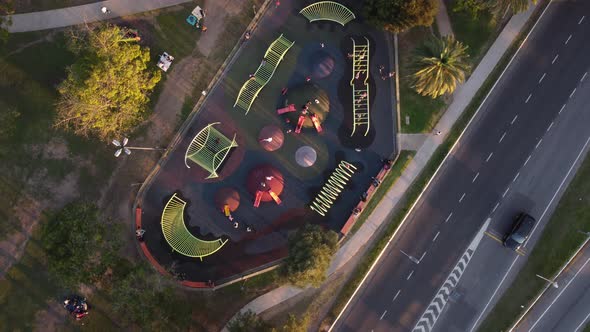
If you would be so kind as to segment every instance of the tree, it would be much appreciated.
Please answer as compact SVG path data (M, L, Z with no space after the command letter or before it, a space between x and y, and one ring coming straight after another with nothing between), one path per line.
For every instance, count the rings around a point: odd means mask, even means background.
M13 14L14 10L12 0L0 0L0 42L4 43L8 39L9 33L6 28L12 24L10 15Z
M95 29L87 29L81 32L73 32L70 39L70 49L79 55L78 61L68 68L68 75L58 88L60 95L57 105L57 125L73 130L78 135L94 135L106 141L132 130L146 116L150 94L161 78L160 72L155 69L147 69L150 65L150 50L135 43L121 41L125 33L118 26L105 25Z
M239 312L228 324L228 328L229 332L270 332L275 330L271 326L251 310L244 312Z
M117 257L117 251L120 246L118 239L110 235L114 226L98 218L98 208L93 204L81 202L75 202L66 206L41 226L41 244L46 253L49 272L62 285L68 287L75 287L79 284L91 282L98 280Z
M290 236L288 245L289 249L289 255L285 261L282 272L292 284L303 287L309 284L317 288L325 280L327 271L332 257L338 248L338 235L332 231L325 231L318 225L307 224Z
M493 16L496 20L504 16L505 13L509 13L513 14L525 11L529 8L530 3L529 0L486 0L492 11ZM532 4L537 4L537 0L532 0Z
M415 49L413 62L411 66L414 72L411 76L412 86L419 94L436 98L447 93L451 93L456 89L457 85L461 83L465 80L466 72L470 67L468 61L467 46L449 36L441 38L431 38L426 41Z
M480 12L488 10L491 8L491 3L488 2L488 0L455 0L453 7L453 12L460 12L464 11L470 14L475 21L479 16Z
M279 331L282 332L306 332L308 329L310 322L310 318L308 314L304 314L299 320L295 315L289 313L287 321Z
M396 33L405 31L415 26L431 26L438 11L438 4L437 0L366 0L363 9L364 15L370 23L380 28Z

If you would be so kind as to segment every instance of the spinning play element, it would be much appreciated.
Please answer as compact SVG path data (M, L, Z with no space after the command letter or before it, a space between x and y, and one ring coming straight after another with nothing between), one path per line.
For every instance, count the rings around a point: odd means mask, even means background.
M321 1L310 5L304 8L299 13L303 15L311 22L322 20L327 20L335 22L340 24L343 26L355 18L355 14L346 7L339 3L331 1Z
M246 81L240 90L235 103L234 107L238 106L248 113L252 104L262 89L270 80L279 64L282 60L284 56L294 43L287 39L281 34L270 46L264 55L264 59L256 71L253 77Z
M210 173L207 179L215 178L218 177L217 171L233 147L237 147L238 145L235 139L236 134L231 140L212 127L220 122L216 122L208 125L199 132L192 140L185 154L185 164L189 169L190 167L187 162L187 158L196 163Z
M369 98L369 87L368 83L369 73L369 40L365 37L364 37L366 44L357 44L353 38L351 38L353 42L353 75L350 84L353 89L353 124L351 136L353 136L357 128L363 126L365 127L364 137L369 133L370 125Z
M315 150L311 147L309 146L302 146L296 151L295 156L296 161L300 166L305 167L309 167L313 165L316 161L317 159L317 154Z
M164 208L161 220L162 231L167 242L171 246L173 250L185 256L192 257L197 257L202 260L202 258L211 255L221 249L227 240L218 239L210 241L202 240L192 235L186 226L183 217L184 210L186 203L175 194L170 199Z
M331 175L326 183L315 198L310 205L310 209L316 212L322 216L324 216L332 206L335 201L339 196L341 192L348 183L354 174L354 173L357 168L353 165L343 160Z
M260 203L273 201L277 204L283 203L279 196L282 192L284 187L283 182L283 175L275 168L269 165L261 165L251 170L248 175L247 184L248 191L254 196L254 207L259 207Z
M263 149L267 151L274 151L278 149L283 145L284 139L284 135L282 130L280 127L273 125L269 125L262 128L259 134L258 140Z
M311 75L314 79L322 79L328 77L333 71L335 67L335 62L334 57L325 51L321 50L312 54L310 57L311 63L310 65Z

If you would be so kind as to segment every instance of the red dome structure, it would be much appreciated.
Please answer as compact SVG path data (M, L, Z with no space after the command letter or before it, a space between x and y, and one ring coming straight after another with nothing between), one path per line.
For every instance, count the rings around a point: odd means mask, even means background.
M246 185L248 190L255 198L255 202L254 206L257 207L260 202L269 202L274 200L277 204L281 204L280 198L278 197L282 192L284 188L284 182L282 173L272 166L267 164L263 164L255 167L249 172Z
M263 127L259 134L258 139L261 146L267 151L274 151L278 149L283 145L284 139L284 134L280 127L273 125L270 125Z
M228 206L230 211L233 212L239 207L240 201L240 195L234 188L224 187L219 189L216 193L214 198L215 204L218 209L222 211L226 205Z

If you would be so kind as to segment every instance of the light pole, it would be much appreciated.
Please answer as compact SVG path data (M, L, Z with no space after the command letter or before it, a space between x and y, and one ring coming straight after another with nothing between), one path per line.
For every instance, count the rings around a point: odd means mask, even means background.
M113 139L112 144L119 148L114 153L115 157L119 157L123 151L125 154L129 155L131 154L131 150L153 150L151 151L158 150L162 151L166 149L160 148L136 147L126 146L129 140L125 137L121 143L119 140Z
M536 276L545 281L551 284L554 288L558 288L558 283L549 279L546 278L538 274L536 274Z

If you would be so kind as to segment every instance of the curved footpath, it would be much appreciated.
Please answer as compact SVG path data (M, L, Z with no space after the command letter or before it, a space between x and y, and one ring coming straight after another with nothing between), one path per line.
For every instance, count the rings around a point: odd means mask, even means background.
M7 30L11 33L34 31L57 28L110 19L163 8L183 3L190 2L191 0L110 0L83 5L52 10L12 15L12 25L8 26ZM102 7L106 7L110 10L110 14L104 14L100 11Z
M390 212L397 204L407 189L420 173L429 160L463 112L479 89L523 28L537 5L532 5L528 11L514 16L509 21L467 81L455 91L452 104L448 107L443 116L439 121L436 126L443 134L439 136L429 136L419 148L414 158L408 165L402 174L358 231L339 249L332 261L328 274L332 275L347 263L351 258L357 254L372 237L377 229L384 223ZM298 295L305 290L289 285L284 285L265 294L248 303L240 312L252 311L259 314Z

